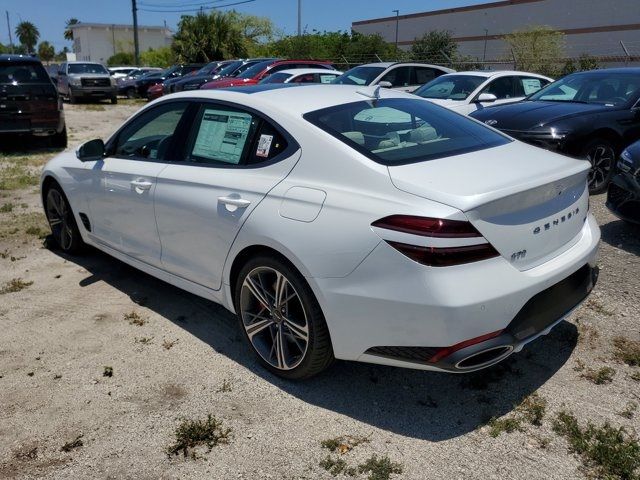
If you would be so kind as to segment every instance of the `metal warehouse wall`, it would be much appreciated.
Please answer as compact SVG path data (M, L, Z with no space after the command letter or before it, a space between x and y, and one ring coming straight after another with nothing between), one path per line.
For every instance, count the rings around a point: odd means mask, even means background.
M404 48L409 48L414 39L431 30L449 30L458 41L462 53L482 60L484 52L485 36L487 37L487 60L497 60L510 56L502 36L530 25L547 25L566 33L567 56L576 57L584 53L600 57L621 57L626 55L619 41L623 41L636 63L640 60L640 0L510 0L465 7L399 16L399 45ZM352 24L353 30L366 34L379 33L389 42L395 42L396 20L395 16L379 19L357 21Z

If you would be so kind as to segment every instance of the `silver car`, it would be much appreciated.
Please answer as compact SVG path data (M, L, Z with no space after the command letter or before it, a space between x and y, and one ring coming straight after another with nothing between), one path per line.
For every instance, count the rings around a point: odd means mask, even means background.
M110 99L112 104L117 104L117 87L116 80L112 78L109 72L105 66L99 63L91 62L79 62L66 62L61 65L58 72L57 87L60 95L67 98L70 103L76 103L78 99Z

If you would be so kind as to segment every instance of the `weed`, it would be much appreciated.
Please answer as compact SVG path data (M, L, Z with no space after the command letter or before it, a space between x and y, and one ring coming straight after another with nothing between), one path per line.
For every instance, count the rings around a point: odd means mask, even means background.
M57 374L53 376L54 380L57 380L62 378L62 375L58 374Z
M14 205L11 203L4 203L0 208L0 213L9 213L13 211Z
M11 163L0 170L0 190L11 190L22 189L30 186L34 186L38 185L39 179L39 175L32 171L27 166L17 163Z
M1 259L5 259L9 257L10 255L8 251L8 250L5 249L3 252L0 252L0 257Z
M368 437L360 436L354 436L346 435L324 440L321 442L321 446L331 451L343 454L351 450L357 446L363 443L367 443L370 441Z
M623 410L618 414L621 416L628 419L632 419L634 415L638 408L638 404L633 401L629 401L631 402L628 402L624 410Z
M361 473L368 473L368 480L388 480L392 474L400 474L403 472L403 468L399 463L393 462L386 456L380 457L374 455L358 466L358 471Z
M131 325L144 326L147 322L147 320L145 319L135 311L131 311L131 312L124 315L124 319L128 321Z
M631 379L637 382L640 382L640 371L633 372L630 376Z
M578 342L587 345L591 349L595 349L597 346L597 341L599 337L599 332L591 325L578 320L577 322L578 332Z
M585 367L585 365L583 361L579 359L576 359L576 366L573 367L573 370L577 372L581 372L584 371Z
M206 445L209 452L215 446L222 444L227 444L229 441L231 430L230 428L223 428L222 423L209 413L206 420L183 420L179 426L175 429L175 443L167 448L167 455L177 455L182 452L186 458L189 454L190 449L192 458L197 458L193 448Z
M602 367L601 369L595 370L589 368L580 376L586 379L597 385L603 385L601 384L611 383L615 374L615 370L610 367Z
M171 349L178 341L179 340L172 340L174 341L167 340L165 339L162 344L163 348L167 350Z
M83 446L83 442L82 439L83 435L81 434L76 437L73 441L65 443L61 448L61 451L69 453L72 450Z
M35 236L40 239L43 239L47 237L49 233L48 231L41 228L37 226L29 226L25 231L26 234Z
M106 377L112 377L113 375L113 367L109 366L105 366L103 372L103 376Z
M346 474L350 476L355 476L357 473L355 468L347 466L347 462L345 460L338 457L334 458L327 454L327 457L320 461L319 465L334 476L336 476L342 473Z
M152 343L153 339L153 337L143 337L137 338L137 336L134 340L135 342L143 345L148 345Z
M105 109L104 105L100 104L85 104L87 105L82 105L81 108L88 111L105 111Z
M26 282L19 278L15 278L4 284L0 289L0 294L15 293L20 291L28 287L34 283L31 281L26 281Z
M34 376L34 372L32 371L33 372L29 372L26 374L30 377L33 377Z
M627 339L623 337L616 337L613 341L615 349L615 358L631 366L640 366L640 341L635 341Z
M26 203L21 203L20 206L22 209L26 209L28 208L28 204Z
M614 428L607 422L599 427L589 423L584 428L580 426L577 420L572 414L563 411L558 414L553 426L554 431L567 439L572 451L580 455L585 465L593 469L598 477L610 479L635 480L639 478L637 471L640 467L640 445L637 439L628 435L624 428Z
M489 432L490 436L496 438L502 433L511 433L515 431L523 431L521 424L522 420L516 417L509 417L501 419L496 419L495 417L489 420L490 431Z
M19 451L15 453L15 458L19 459L20 460L33 460L37 458L38 454L38 446L34 446L30 448L28 447L20 449Z
M547 402L544 398L540 397L537 393L533 393L525 398L517 408L518 411L523 414L524 418L533 425L540 426L545 413Z
M232 390L232 386L231 382L230 382L225 379L224 379L222 384L220 388L216 391L225 393L227 392L231 392Z
M612 316L614 313L606 308L601 302L592 296L586 303L586 307L595 312L607 316Z

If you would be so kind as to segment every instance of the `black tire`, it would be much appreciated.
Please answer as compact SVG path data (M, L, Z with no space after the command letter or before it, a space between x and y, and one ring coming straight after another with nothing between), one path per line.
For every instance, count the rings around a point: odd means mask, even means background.
M609 183L615 172L615 167L617 156L615 146L608 140L600 138L596 138L587 143L581 153L581 157L585 158L591 162L592 168L589 174L589 190L590 194L600 194L606 191Z
M71 90L69 90L68 99L70 104L76 104L77 102L77 97L74 96Z
M133 99L137 98L137 93L135 88L133 87L129 87L125 92L126 97L129 99Z
M65 126L61 132L57 133L50 137L50 143L51 147L63 149L67 148L68 142L67 131Z
M276 375L291 380L306 379L318 374L330 366L335 361L329 332L322 311L311 289L302 275L287 262L273 256L261 255L249 260L240 270L234 291L235 304L240 327L249 345L265 368ZM264 316L273 319L271 324L258 330L253 334L254 340L250 338L248 331L251 327L269 320L250 313L250 303L251 299L258 308L263 305L246 285L247 277L255 278L255 271L267 276L260 277L260 284L271 288L270 275L281 274L288 283L283 289L283 294L290 298L292 294L296 295L292 300L298 305L290 311L287 299L287 312L282 308L283 315L279 316L280 309L272 303L270 313L265 311ZM295 335L297 329L292 329L290 325L296 325L300 330L302 316L306 323L303 327L307 333L306 347L301 355L291 357L297 360L291 362L292 368L280 368L272 363L281 363L275 358L276 338L286 339L282 351L286 350L288 355L294 349L298 349L301 337ZM273 360L268 360L263 356L268 348L269 337L273 346L274 355ZM266 344L262 354L257 346L260 340L259 335L263 335ZM277 314L281 321L275 320ZM299 318L293 322L294 315ZM279 337L277 332L283 332ZM266 309L262 306L261 311Z
M54 243L56 247L66 253L71 255L80 253L86 246L79 231L74 215L67 198L62 189L57 183L52 183L46 190L43 195L45 208L45 213L51 229Z
M117 97L113 96L115 97L111 97L110 101L112 105L117 104L118 102L118 101Z

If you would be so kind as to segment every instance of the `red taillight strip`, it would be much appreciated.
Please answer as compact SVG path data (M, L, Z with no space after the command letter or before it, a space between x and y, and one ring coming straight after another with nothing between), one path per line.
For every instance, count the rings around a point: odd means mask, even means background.
M429 363L435 363L444 358L458 351L473 345L475 345L483 342L497 337L502 334L504 330L494 332L490 333L464 341L449 347L445 347L439 350L430 358L428 360Z
M386 240L387 243L400 252L411 259L417 262L428 266L439 267L451 266L475 262L492 258L499 256L499 254L491 244L487 243L467 246L438 248L436 247L426 247L406 244L398 242Z
M433 218L403 215L392 215L373 222L372 226L396 231L415 235L442 238L460 238L481 237L480 232L469 222L463 221Z

